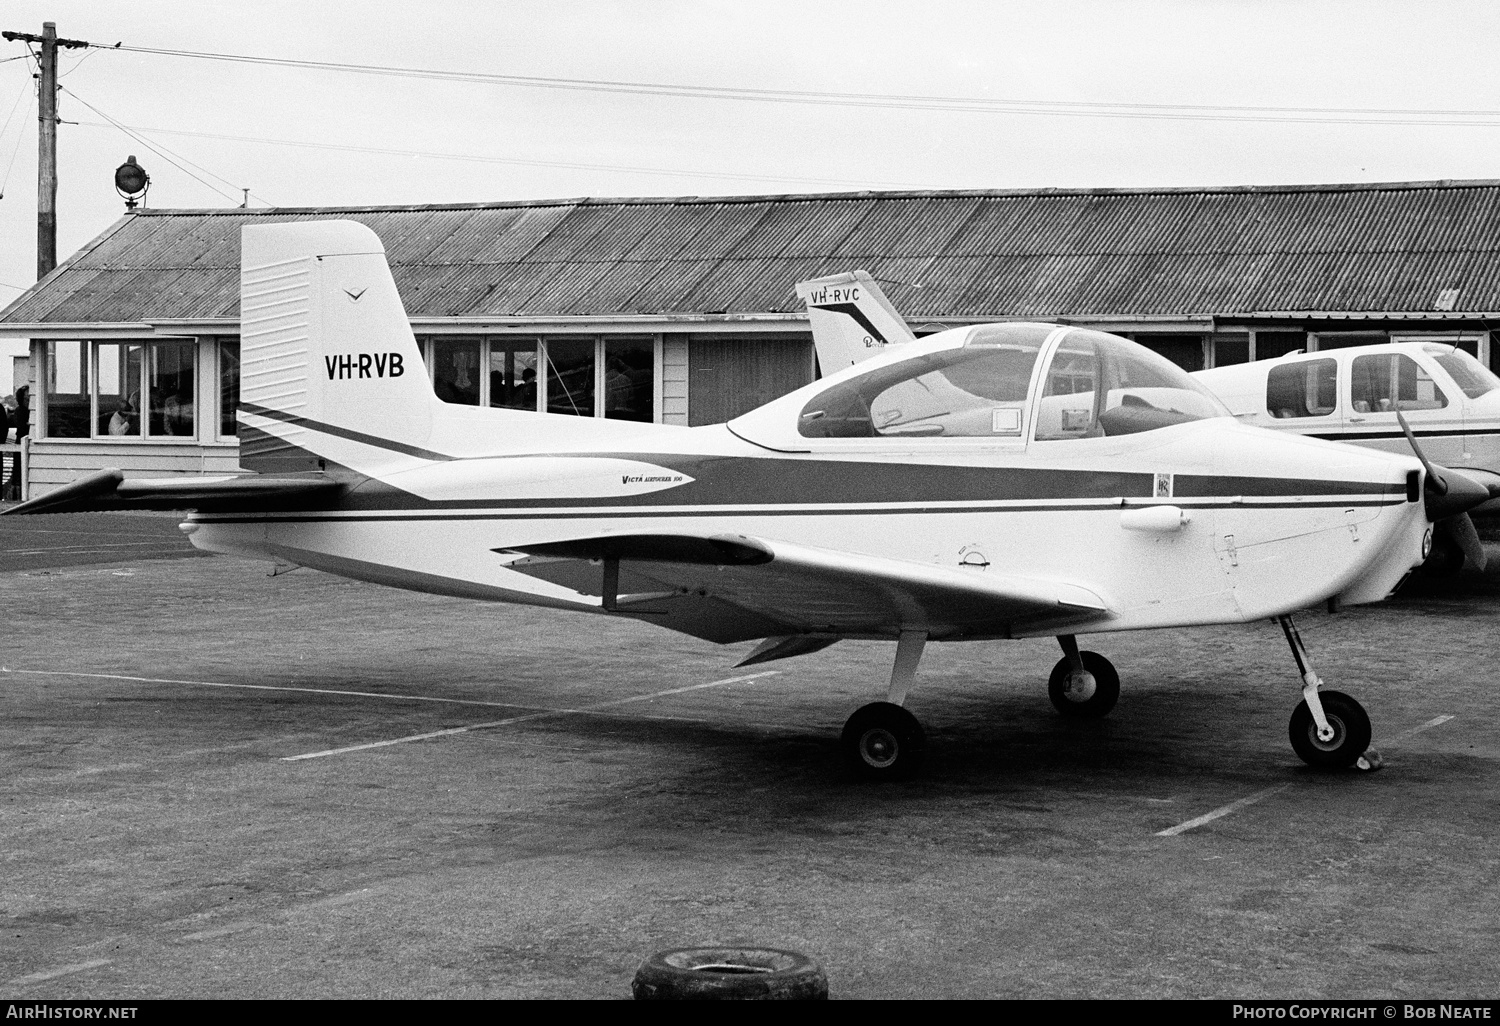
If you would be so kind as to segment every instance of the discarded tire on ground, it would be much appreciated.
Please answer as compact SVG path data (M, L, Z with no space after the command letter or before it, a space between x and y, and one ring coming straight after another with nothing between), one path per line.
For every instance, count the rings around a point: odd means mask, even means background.
M632 992L636 1000L826 1000L828 995L826 976L820 966L805 955L780 949L728 947L697 947L662 951L649 956L639 968L632 983Z

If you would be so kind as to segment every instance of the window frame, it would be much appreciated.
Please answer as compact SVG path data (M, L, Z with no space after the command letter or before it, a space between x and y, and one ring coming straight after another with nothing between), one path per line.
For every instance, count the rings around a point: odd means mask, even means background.
M514 407L493 406L490 379L492 352L517 348L517 343L532 343L536 357L537 404L533 412L548 412L550 374L547 347L549 342L592 342L593 378L592 413L583 416L614 420L621 423L663 423L663 375L664 339L661 333L640 332L603 335L562 333L546 334L487 334L465 333L422 335L418 340L430 386L436 387L435 342L477 342L479 346L479 402L475 404L451 404L481 409L518 409ZM619 418L606 418L606 373L609 342L648 342L652 349L652 416L650 421L630 421Z
M33 401L37 410L37 440L68 445L78 444L200 446L218 437L204 431L205 416L217 416L217 389L212 400L208 398L203 387L206 358L203 351L207 336L123 336L117 337L54 338L41 341L42 366L37 379L41 386ZM149 394L142 396L136 433L114 436L100 429L100 380L99 369L100 347L109 345L142 347L142 393L148 393L152 362L155 358L153 346L190 343L193 429L191 434L149 434ZM83 347L82 367L86 376L88 433L74 436L52 434L50 423L56 371L55 346L59 343L75 343ZM217 349L215 345L214 365L217 370Z

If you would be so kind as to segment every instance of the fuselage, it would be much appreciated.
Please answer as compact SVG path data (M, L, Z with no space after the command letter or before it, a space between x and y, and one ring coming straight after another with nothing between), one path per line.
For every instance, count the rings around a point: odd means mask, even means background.
M920 431L820 437L806 427L819 398L873 373L895 374L903 360L956 352L966 340L951 332L908 345L806 387L727 425L683 429L438 404L427 447L388 447L369 437L318 436L317 452L349 487L322 507L283 512L197 514L186 528L200 549L280 560L384 584L441 594L601 611L601 600L515 572L507 564L528 545L613 534L737 533L881 558L1063 582L1099 596L1112 615L1086 629L1113 630L1241 621L1277 615L1331 599L1349 605L1383 599L1423 557L1427 531L1416 459L1260 430L1221 416L1112 435L1066 432L1070 417L1084 418L1092 392L1044 396L1042 367L1062 341L1049 336L1009 412L986 414L984 434L948 411L922 413ZM1026 630L1000 624L949 634L954 639L1025 635Z

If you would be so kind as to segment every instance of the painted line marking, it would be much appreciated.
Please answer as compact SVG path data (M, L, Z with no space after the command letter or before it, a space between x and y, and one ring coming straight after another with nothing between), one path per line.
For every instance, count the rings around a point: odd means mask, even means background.
M194 942L214 939L249 931L267 925L266 923L252 921L234 924L214 929L205 930L185 935L176 939L180 942Z
M317 911L344 906L377 894L378 888L362 888L355 891L337 894L281 909L274 917L276 922L264 920L243 920L226 924L222 926L189 933L176 938L176 943L189 943L216 939L284 923L286 919L296 913L308 910Z
M90 961L63 966L56 969L41 972L13 979L8 982L7 986L13 986L40 982L97 968L111 963L112 959L99 959Z
M585 714L629 704L776 675L781 671L771 670L747 675L743 675L710 682L666 690L646 695L628 697L576 708L545 710L478 724L427 732L420 734L286 757L282 761L295 762L431 739L456 735L554 716Z
M218 688L253 690L373 698L397 701L426 702L504 708L536 708L513 702L474 700L413 695L365 692L348 690L201 681L193 680L152 678L114 674L67 671L53 671L0 667L0 672L36 675L64 676L146 683L181 684Z
M94 553L133 548L177 548L165 540L110 543L88 543L77 545L42 548L20 548L4 549L0 551L7 554L38 554L55 553L66 555Z
M1264 789L1195 818L1158 832L1155 836L1175 836L1221 818L1282 791L1292 786L1290 782Z
M1174 836L1216 820L1273 795L1290 787L1292 783L1286 783L1262 790L1198 817L1156 833L1156 836ZM1393 736L1387 743L1394 743L1408 739L1423 731L1439 726L1455 718L1455 716L1444 714Z
M1395 735L1385 743L1390 744L1408 739L1419 733L1443 724L1455 718L1455 715L1440 715L1424 723Z

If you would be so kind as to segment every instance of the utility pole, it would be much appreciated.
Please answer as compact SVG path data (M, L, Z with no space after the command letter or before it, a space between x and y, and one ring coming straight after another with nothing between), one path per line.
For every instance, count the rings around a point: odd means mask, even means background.
M39 83L39 147L37 203L37 278L42 278L56 267L57 127L57 52L58 48L84 48L89 45L86 41L57 38L55 22L44 22L42 35L7 31L0 34L5 40L41 43Z

